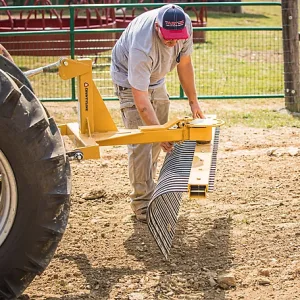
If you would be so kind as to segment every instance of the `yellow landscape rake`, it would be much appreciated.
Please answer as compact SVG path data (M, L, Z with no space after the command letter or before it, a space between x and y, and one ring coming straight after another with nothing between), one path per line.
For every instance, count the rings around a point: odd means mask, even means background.
M94 159L100 157L99 147L117 145L164 142L169 141L174 142L174 150L167 154L158 179L157 185L147 211L147 221L148 227L163 255L167 258L171 248L183 193L188 192L190 197L202 198L212 189L214 180L219 128L222 123L213 116L209 116L205 119L177 118L162 125L152 126L143 126L133 130L117 128L92 79L92 62L89 58L76 60L65 58L47 66L24 72L11 61L0 55L0 271L0 299L17 299L37 275L41 275L50 262L67 227L70 210L71 181L70 160ZM78 123L70 123L57 126L56 122L36 96L28 78L56 67L61 78L67 80L77 77L78 89ZM70 152L66 151L62 135L67 135L75 143Z
M166 156L165 162L161 170L156 189L149 207L147 215L147 222L150 230L163 254L167 257L171 246L174 234L183 191L188 193L191 198L204 198L207 192L212 190L215 175L216 155L219 136L219 127L223 124L213 116L206 116L206 119L194 119L187 117L174 119L162 125L148 126L141 126L137 129L118 129L115 124L92 78L92 61L88 59L80 59L76 60L64 58L55 64L27 72L27 76L32 76L54 66L58 68L59 76L66 81L77 76L78 80L79 114L79 122L64 124L59 126L62 135L66 135L70 137L76 147L74 151L69 152L69 156L78 159L95 159L100 158L99 147L106 146L147 143L155 143L167 141L175 142L175 150Z

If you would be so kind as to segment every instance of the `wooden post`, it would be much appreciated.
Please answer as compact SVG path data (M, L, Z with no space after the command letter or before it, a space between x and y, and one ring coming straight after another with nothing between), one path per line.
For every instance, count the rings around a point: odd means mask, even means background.
M298 0L282 0L282 12L283 42L284 70L285 106L289 111L294 112L300 112L300 98L299 65L299 48L298 25Z

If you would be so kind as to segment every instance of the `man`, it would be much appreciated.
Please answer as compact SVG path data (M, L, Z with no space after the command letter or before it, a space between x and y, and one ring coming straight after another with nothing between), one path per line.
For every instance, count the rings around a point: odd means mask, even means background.
M13 59L9 53L1 43L0 45L0 55L2 55L8 59L13 62Z
M129 129L133 129L143 125L157 125L168 122L169 98L165 84L165 75L176 67L180 82L188 98L193 118L204 118L197 99L194 76L194 71L190 56L193 48L191 19L179 6L169 4L160 8L143 13L132 21L125 30L113 49L112 54L111 74L116 93L119 99L124 126ZM158 144L146 144L128 145L129 171L129 177L133 190L130 196L132 209L138 220L145 221L147 208L155 187L154 179L158 157L161 149L166 152L172 151L174 145L168 141Z

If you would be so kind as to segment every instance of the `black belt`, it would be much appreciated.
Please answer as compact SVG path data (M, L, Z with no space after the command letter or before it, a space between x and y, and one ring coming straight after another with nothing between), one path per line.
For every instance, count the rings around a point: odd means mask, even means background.
M119 86L118 87L119 92L120 91L124 91L130 88Z

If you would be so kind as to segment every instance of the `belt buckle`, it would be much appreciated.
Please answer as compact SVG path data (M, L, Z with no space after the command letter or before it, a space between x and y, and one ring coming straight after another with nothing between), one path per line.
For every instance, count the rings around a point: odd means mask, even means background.
M119 90L120 91L124 91L128 89L128 88L120 86L118 86Z

